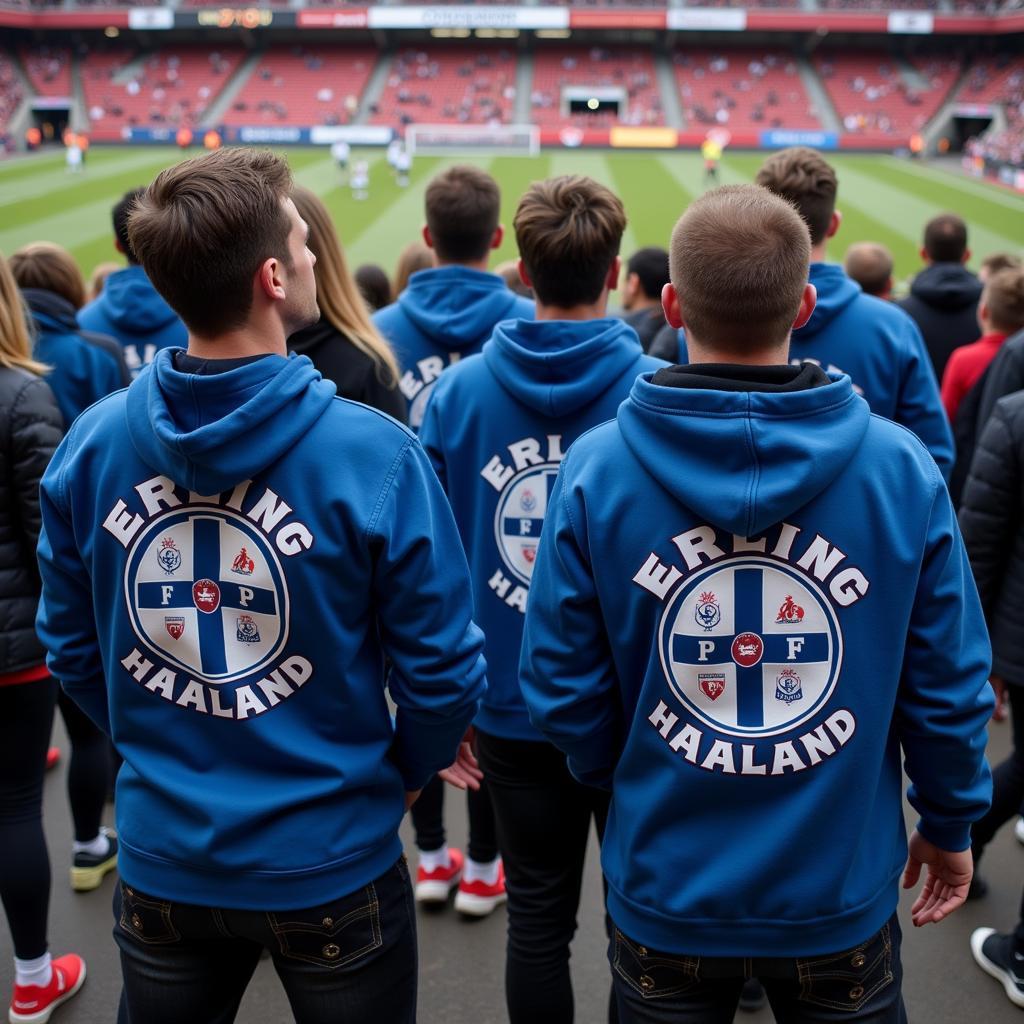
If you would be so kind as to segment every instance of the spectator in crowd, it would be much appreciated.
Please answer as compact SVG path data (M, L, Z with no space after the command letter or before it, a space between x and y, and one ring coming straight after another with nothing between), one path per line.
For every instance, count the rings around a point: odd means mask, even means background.
M509 920L505 995L511 1024L573 1020L573 996L568 963L592 818L602 834L608 809L606 795L577 782L566 769L565 760L530 724L520 689L518 668L523 619L537 544L561 458L579 435L613 415L638 373L665 365L644 355L634 330L607 314L608 293L617 287L620 271L619 248L627 220L619 197L587 177L565 176L533 184L520 201L514 221L521 277L536 293L536 317L501 322L480 355L465 358L441 376L428 405L420 437L450 499L470 563L477 620L485 631L488 689L477 723L478 755L493 799L500 851L508 874Z
M52 960L47 944L47 924L51 874L42 820L43 779L57 689L45 663L45 652L36 634L35 621L40 589L35 553L40 527L39 482L63 434L63 415L43 377L49 367L33 358L19 291L5 260L0 256L0 497L0 594L5 613L0 628L0 894L13 944L15 979L8 1019L15 1023L47 1019L51 1010L73 996L85 981L86 966L80 957L70 953Z
M68 251L52 243L38 242L22 247L11 256L10 267L31 314L35 334L34 357L52 367L48 381L54 392L68 428L83 410L106 395L128 385L130 378L121 347L109 336L82 329L80 312L85 301L85 284L78 266Z
M108 277L122 268L120 264L110 261L97 264L90 275L87 290L87 301L91 302L98 298L102 291Z
M395 274L391 289L392 295L396 297L402 294L408 286L411 276L420 271L435 267L434 254L432 249L420 241L413 241L406 245L402 250L396 265Z
M348 269L344 254L327 209L319 198L308 189L296 186L291 195L300 216L309 227L308 247L315 257L314 269L320 318L318 323L303 328L288 339L288 351L308 356L324 378L334 383L340 396L370 405L404 422L406 410L405 401L398 389L398 366L391 349L376 329Z
M809 320L794 335L789 351L793 362L814 361L828 371L849 374L856 389L867 401L873 412L906 426L922 440L946 477L953 464L953 440L921 335L912 319L893 305L863 293L838 265L826 262L829 241L838 232L842 217L836 206L838 181L834 168L815 150L798 146L775 153L766 160L757 175L756 182L793 203L809 227L812 243L810 282L817 291L817 303Z
M942 400L951 423L955 423L961 402L982 377L1008 336L1024 328L1024 269L1003 269L990 277L984 287L978 308L978 323L982 336L976 342L955 348L947 363L942 382Z
M965 268L971 254L968 246L967 225L957 214L948 213L936 216L925 226L923 246L919 254L927 266L912 281L909 295L897 304L916 321L923 335L937 380L941 380L949 357L957 346L969 343L977 338L977 308L982 286L978 278Z
M636 331L644 351L648 352L655 335L665 324L660 298L662 289L668 282L668 252L660 247L648 247L639 250L629 258L626 269L626 278L623 288L623 320Z
M116 249L125 256L128 266L113 273L107 279L102 293L82 310L80 321L83 328L112 336L122 345L126 362L133 377L152 361L156 352L165 347L184 347L187 343L187 331L180 319L158 293L142 268L131 246L128 234L128 220L133 208L144 190L136 189L126 193L111 210Z
M1024 331L1020 331L1005 340L983 379L981 394L976 421L979 435L992 414L999 399L1020 390L1024 389Z
M844 268L847 276L857 283L865 294L885 300L891 299L894 262L891 251L883 244L871 242L857 242L848 248L844 263Z
M982 285L986 284L991 276L1002 270L1019 268L1023 265L1021 259L1014 254L998 252L991 254L983 259L978 269L978 278Z
M494 268L494 272L504 280L507 287L516 294L533 301L535 299L533 289L524 283L519 272L518 259L503 262Z
M305 357L286 357L286 338L318 319L314 270L286 163L269 152L227 147L164 170L137 202L128 238L147 275L189 327L189 350L160 349L149 372L81 417L55 455L42 483L40 557L43 590L38 626L54 674L125 756L117 787L122 884L115 894L115 937L122 958L124 1018L151 1024L233 1018L263 949L268 949L297 1019L315 1024L347 1019L413 1023L416 1015L416 938L410 884L398 834L399 818L430 776L451 763L484 689L481 634L471 621L470 582L450 509L422 449L404 426L368 407L341 400ZM394 719L385 697L385 683L397 708Z
M972 850L976 865L987 844L1006 821L1017 818L1024 798L1024 516L1021 496L1024 491L1024 391L1000 400L982 433L963 495L960 524L989 628L993 650L991 681L999 702L1008 697L1012 721L1013 747L1009 756L993 769L993 795L991 809L972 827ZM985 971L1002 982L1008 998L1017 1006L1024 1008L1024 896L1019 921L1012 934L997 934L992 927L979 928L970 936L974 958ZM969 898L983 897L987 891L987 884L975 875Z
M390 304L392 300L391 284L385 270L377 264L361 264L354 273L354 278L362 298L371 314Z
M812 315L816 290L806 281L813 236L791 207L759 188L733 185L693 202L673 232L666 317L686 330L691 364L642 375L614 419L576 441L562 464L537 552L523 644L520 678L533 723L564 753L577 780L611 789L611 811L601 853L614 932L609 949L620 1022L731 1021L745 978L759 975L780 1021L903 1021L897 879L910 889L927 866L927 879L910 912L916 927L941 920L962 905L971 878L970 823L984 814L992 788L983 749L992 700L987 636L948 495L933 460L907 432L872 414L847 377L831 377L813 363L789 363L789 335ZM904 756L920 821L906 846L901 793ZM849 514L852 507L876 510L871 521Z
M496 180L475 167L457 165L436 176L427 187L425 198L426 224L423 229L423 241L434 253L435 267L419 272L397 296L393 304L374 315L375 325L392 344L402 371L401 388L409 405L409 424L418 430L429 393L445 366L478 351L489 338L495 324L506 319L532 317L533 304L510 293L499 276L487 272L490 252L500 246L505 233L499 221L500 193Z

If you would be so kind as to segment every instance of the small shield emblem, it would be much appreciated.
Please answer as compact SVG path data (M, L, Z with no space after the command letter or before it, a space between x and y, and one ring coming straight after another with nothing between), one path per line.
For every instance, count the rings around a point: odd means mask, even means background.
M175 640L179 640L183 634L185 629L185 621L184 617L175 616L173 617L169 616L165 618L165 628L169 635Z
M711 701L715 701L724 693L726 686L726 680L724 674L708 673L701 673L699 676L699 686L701 690Z

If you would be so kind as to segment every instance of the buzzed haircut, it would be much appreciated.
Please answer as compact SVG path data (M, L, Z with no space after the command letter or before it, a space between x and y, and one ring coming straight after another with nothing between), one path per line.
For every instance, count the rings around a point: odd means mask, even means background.
M125 193L123 197L115 204L111 211L113 229L116 237L129 264L138 264L138 260L132 249L128 235L128 217L137 202L145 193L145 188L136 188Z
M989 321L996 330L1010 335L1024 328L1024 269L1019 267L1002 270L992 276L985 286L980 302L987 308Z
M487 257L500 215L500 190L494 178L480 169L466 165L457 165L438 175L428 185L425 196L425 215L435 252L440 260L447 262L475 262Z
M931 219L925 227L923 244L927 257L934 263L948 262L957 263L962 262L967 249L967 226L962 218L952 213L943 213Z
M520 201L513 221L519 251L539 303L563 309L596 302L603 292L609 271L619 252L627 221L622 202L612 191L587 176L567 175L533 183Z
M890 282L894 266L894 260L891 251L884 245L872 242L859 242L850 246L846 254L844 265L847 275L859 284L867 295L879 296L885 293Z
M737 355L787 339L798 312L808 277L811 240L807 225L792 204L753 184L718 187L695 201L678 221L670 238L670 278L682 305L686 327L700 342Z
M658 247L647 247L639 250L630 257L627 264L627 274L636 274L642 290L647 298L654 299L659 298L664 285L669 282L669 255L665 249Z
M1002 270L1019 268L1023 265L1020 257L1010 253L997 252L989 255L980 263L979 274L984 271L990 277Z
M208 338L242 326L251 312L254 274L268 258L277 257L289 270L292 265L288 244L291 223L283 203L292 189L292 175L285 160L268 151L228 147L187 160L160 173L129 213L128 230L131 247L150 280L192 333Z
M756 177L756 183L792 203L808 226L812 244L817 245L825 240L835 207L838 183L834 168L816 150L806 147L791 147L775 153L764 162Z

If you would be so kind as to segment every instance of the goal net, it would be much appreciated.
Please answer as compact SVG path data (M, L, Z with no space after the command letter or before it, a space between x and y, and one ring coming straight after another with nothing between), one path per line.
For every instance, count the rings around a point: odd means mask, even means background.
M455 154L478 155L512 155L533 156L538 154L540 149L540 131L536 125L435 125L413 124L406 128L406 144L410 153L428 155L451 155Z

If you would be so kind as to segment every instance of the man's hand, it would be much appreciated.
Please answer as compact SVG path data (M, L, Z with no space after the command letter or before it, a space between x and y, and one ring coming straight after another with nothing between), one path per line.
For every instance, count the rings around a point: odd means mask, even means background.
M904 889L914 888L919 879L922 865L927 866L927 876L923 889L911 908L912 922L916 928L929 923L937 923L960 907L965 900L973 874L973 857L970 849L959 852L941 850L927 840L915 829L909 841L909 855L902 882Z
M999 722L1005 721L1008 717L1008 697L1005 680L1001 676L993 675L990 676L990 682L995 694L996 701L992 716L992 721Z
M405 807L406 811L410 810L413 805L419 797L421 795L422 789L417 789L419 790L406 791L405 796Z
M446 782L456 788L464 790L468 789L479 790L483 775L473 751L473 746L475 739L474 728L470 726L460 744L455 762L450 766L438 773L439 777Z

